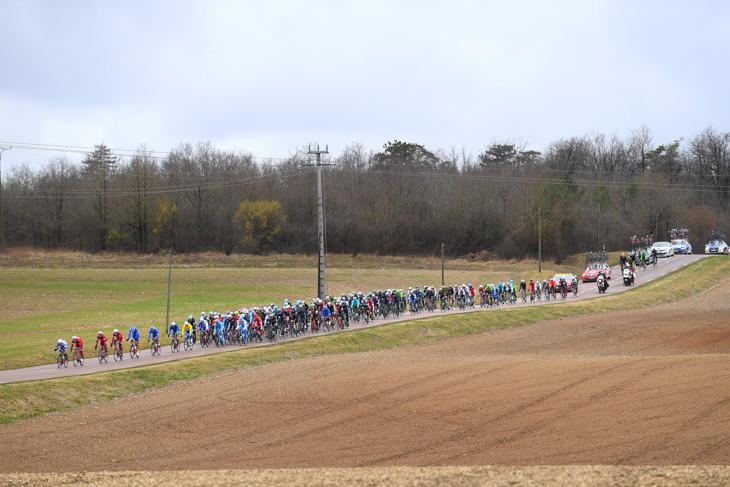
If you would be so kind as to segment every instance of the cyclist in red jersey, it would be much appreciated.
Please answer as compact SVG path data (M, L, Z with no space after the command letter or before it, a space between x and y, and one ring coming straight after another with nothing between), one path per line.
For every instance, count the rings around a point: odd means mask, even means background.
M117 346L121 347L122 345L123 340L123 336L121 332L120 333L118 329L115 329L113 333L112 340L112 344L115 349L115 351Z
M84 358L83 344L83 340L79 337L73 335L72 340L69 349L69 354L71 354L72 355L74 348L79 351L80 357L80 358Z
M104 333L102 331L98 331L97 337L94 349L96 349L100 344L102 349L107 349L107 353L108 352L107 345L108 340Z

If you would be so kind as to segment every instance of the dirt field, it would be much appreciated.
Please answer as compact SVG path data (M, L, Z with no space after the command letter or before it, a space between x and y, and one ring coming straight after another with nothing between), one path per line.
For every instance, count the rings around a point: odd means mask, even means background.
M11 474L0 476L0 483L5 482L10 485L27 487L68 485L115 486L119 487L144 485L150 487L158 486L199 485L234 486L328 486L337 487L348 485L381 486L437 486L442 487L457 486L461 487L478 486L513 487L517 485L537 485L545 487L581 486L604 487L620 485L643 486L684 486L688 485L721 486L730 483L730 467L631 467L621 466L513 467L487 466L481 467L391 467L340 469L313 469L227 470L175 472L120 472L51 474Z
M596 465L642 466L695 465L727 465L730 454L730 392L726 384L730 373L730 324L728 320L730 289L726 283L690 300L656 308L544 323L389 351L293 361L244 370L104 404L0 427L0 445L4 454L0 472L41 472L369 467ZM727 469L694 469L698 479L710 471L727 478ZM72 431L96 432L94 441L80 441ZM658 469L658 476L671 470Z

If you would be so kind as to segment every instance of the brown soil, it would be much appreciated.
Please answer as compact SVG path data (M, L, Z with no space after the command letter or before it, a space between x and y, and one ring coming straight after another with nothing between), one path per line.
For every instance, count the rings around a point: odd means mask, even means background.
M176 472L94 472L59 474L0 474L0 484L23 486L75 485L110 486L118 487L143 485L147 487L189 485L244 486L339 486L347 485L434 486L445 487L537 485L547 487L581 486L604 487L620 485L645 486L728 485L730 481L730 467L629 467L595 466L545 467L512 467L487 466L479 467L393 467L338 469L221 470Z
M656 308L543 323L395 350L300 360L237 371L103 404L0 427L0 445L4 454L0 472L49 472L202 469L236 469L424 466L655 465L727 465L730 457L730 390L726 385L730 372L730 324L728 318L730 287L723 285L690 300ZM93 441L80 441L74 431L94 436Z

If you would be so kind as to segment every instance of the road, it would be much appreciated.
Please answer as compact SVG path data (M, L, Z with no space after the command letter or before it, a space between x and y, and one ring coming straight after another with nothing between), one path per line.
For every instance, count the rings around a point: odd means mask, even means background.
M203 349L198 346L191 351L182 351L173 355L168 347L162 347L162 355L154 358L148 350L141 351L139 358L131 359L126 352L124 360L115 362L110 355L108 363L100 364L91 347L86 350L88 357L83 366L75 368L71 362L68 367L60 369L54 364L0 371L0 384L36 380L83 375L161 363L188 358L233 351L247 348L274 345L273 343L263 342L256 344L249 344L245 346L231 346L219 348L213 346ZM620 272L617 266L612 269L613 278L606 295L611 295L627 291L657 279L708 256L700 254L687 256L679 255L665 259L661 259L656 267L650 267L645 270L636 270L636 284L630 287L624 286L619 277ZM488 310L477 307L466 311L453 310L442 313L423 313L417 316L412 316L408 313L399 317L386 320L380 319L368 325L352 324L348 330L327 333L344 333L360 329L403 321L428 318L444 315ZM589 299L599 297L596 285L592 283L581 283L578 297L570 295L566 302ZM518 300L518 304L512 307L559 305L563 300L522 304ZM280 339L277 343L305 339L313 339L324 334L308 335L296 338Z

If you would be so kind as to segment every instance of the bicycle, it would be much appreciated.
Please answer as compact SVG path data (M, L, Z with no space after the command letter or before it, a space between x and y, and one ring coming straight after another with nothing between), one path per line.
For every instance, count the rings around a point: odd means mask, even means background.
M161 354L161 347L159 341L159 339L153 339L152 342L150 349L152 356L159 355Z
M131 340L130 349L130 358L135 358L136 355L137 359L139 357L139 353L138 344L136 340Z
M193 336L191 335L186 335L184 343L184 348L186 351L194 349L193 348Z
M68 357L65 351L60 351L58 356L57 359L57 365L59 369L63 366L65 368L69 367L68 366Z
M114 359L115 361L119 360L123 360L123 351L122 344L119 342L115 342L113 343L114 349Z
M524 290L522 290L520 291L521 295L521 299L522 303L526 303L526 294Z
M180 351L179 340L177 337L178 336L173 336L171 343L171 349L172 353L178 352Z
M99 363L103 363L108 362L108 352L107 347L101 347L98 353L98 357Z
M83 366L84 360L79 350L74 350L73 360L73 364L75 367L78 366Z

